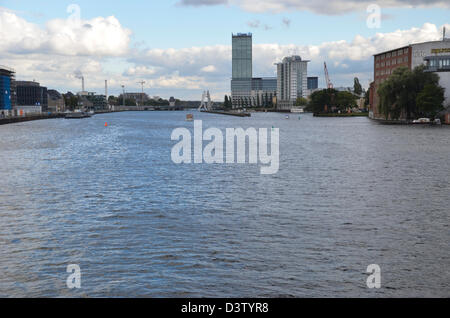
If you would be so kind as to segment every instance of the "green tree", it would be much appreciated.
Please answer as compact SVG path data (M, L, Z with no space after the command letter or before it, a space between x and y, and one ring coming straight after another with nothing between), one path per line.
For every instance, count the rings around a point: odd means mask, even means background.
M364 104L366 107L367 109L370 103L370 89L368 89L365 93L365 97Z
M323 90L317 91L313 93L310 97L310 101L308 105L307 110L316 113L316 114L326 112L330 112L332 107L334 106L334 102L336 99L337 91L333 89L325 89Z
M412 71L405 67L397 68L389 78L380 85L377 92L380 98L378 107L380 111L385 117L387 119L398 119L402 117L409 119L417 118L421 114L421 110L418 108L417 101L418 95L424 90L425 86L430 85L439 88L439 75L431 72L426 72L424 66L419 66ZM437 110L442 108L442 102L434 106ZM427 90L430 91L431 87Z
M350 109L355 107L357 106L356 99L357 97L353 94L349 92L345 91L343 91L337 93L336 100L334 106L338 107L339 110L344 111L345 111L350 108Z
M118 98L114 96L109 96L108 98L108 102L110 105L114 105L115 106L119 104Z
M298 97L296 101L296 106L306 106L308 104L308 100L307 99L302 97Z
M418 95L416 99L417 109L419 114L425 116L423 117L428 117L435 118L439 111L443 110L442 105L445 99L444 92L444 88L431 84L427 84L424 88Z
M73 111L74 110L78 108L78 104L79 100L78 101L78 96L77 96L70 93L63 95L65 102L66 108Z
M136 101L135 99L126 98L125 101L125 106L137 106Z
M362 94L363 90L358 78L356 76L354 79L354 93L359 96Z
M225 95L224 100L224 108L226 109L230 108L229 105L229 100L227 95Z

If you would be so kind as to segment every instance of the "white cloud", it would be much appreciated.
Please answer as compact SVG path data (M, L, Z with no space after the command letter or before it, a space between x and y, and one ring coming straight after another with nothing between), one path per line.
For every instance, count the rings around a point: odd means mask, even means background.
M360 11L365 10L371 4L375 3L384 8L400 8L423 7L431 6L435 7L450 8L450 2L446 0L380 0L376 1L370 0L317 0L313 1L309 0L267 0L263 1L257 0L180 0L178 4L188 6L198 6L230 4L238 6L247 11L260 13L265 12L276 13L294 11L292 10L302 11L306 10L316 13L330 15L337 15L354 11Z
M203 72L207 73L211 73L216 72L217 69L216 68L214 65L209 65L204 67L200 70Z
M135 67L131 67L127 69L124 73L124 76L145 77L150 76L155 74L157 72L157 68L155 67L137 66Z
M14 13L6 10L0 10L0 37L2 41L0 48L0 52L9 52L22 54L29 53L38 53L56 54L72 56L79 55L112 56L120 56L127 53L130 40L131 31L122 27L119 21L113 16L105 18L99 17L89 20L57 19L48 21L44 29L21 18Z

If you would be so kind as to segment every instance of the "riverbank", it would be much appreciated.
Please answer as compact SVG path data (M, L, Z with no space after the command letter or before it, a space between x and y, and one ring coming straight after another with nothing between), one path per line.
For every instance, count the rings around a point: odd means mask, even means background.
M41 114L42 115L38 115L26 116L18 117L0 118L0 125L4 125L8 124L24 122L38 120L51 119L60 118L64 118L66 114L51 114L47 115Z
M328 113L314 114L314 117L368 117L370 113L364 112L361 113L340 113L342 114L336 113Z
M221 115L225 115L239 117L251 117L251 114L246 112L242 112L224 111L201 111L204 113L217 114Z

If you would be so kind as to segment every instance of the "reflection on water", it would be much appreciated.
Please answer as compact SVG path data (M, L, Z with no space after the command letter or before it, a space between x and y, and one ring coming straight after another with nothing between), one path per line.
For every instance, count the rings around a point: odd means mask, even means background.
M283 114L256 114L250 119L196 113L196 119L203 119L204 127L280 128L280 172L275 175L261 176L258 165L175 165L170 160L172 130L177 127L191 127L184 112L131 112L100 115L80 121L50 120L0 126L0 296L33 296L204 297L405 296L450 296L449 252L450 132L449 127L438 128L376 125L365 118L319 119L309 115L293 116L288 121ZM370 291L366 285L366 267L373 263L381 265L383 289ZM82 289L69 291L66 286L66 266L79 263L82 273Z

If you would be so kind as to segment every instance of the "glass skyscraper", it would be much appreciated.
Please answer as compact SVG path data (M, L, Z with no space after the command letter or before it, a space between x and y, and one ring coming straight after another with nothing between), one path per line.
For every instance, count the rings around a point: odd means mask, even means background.
M238 34L232 36L232 79L252 79L252 34Z
M252 75L252 33L245 34L239 33L232 36L232 76L231 87L233 108L247 107L251 106Z

